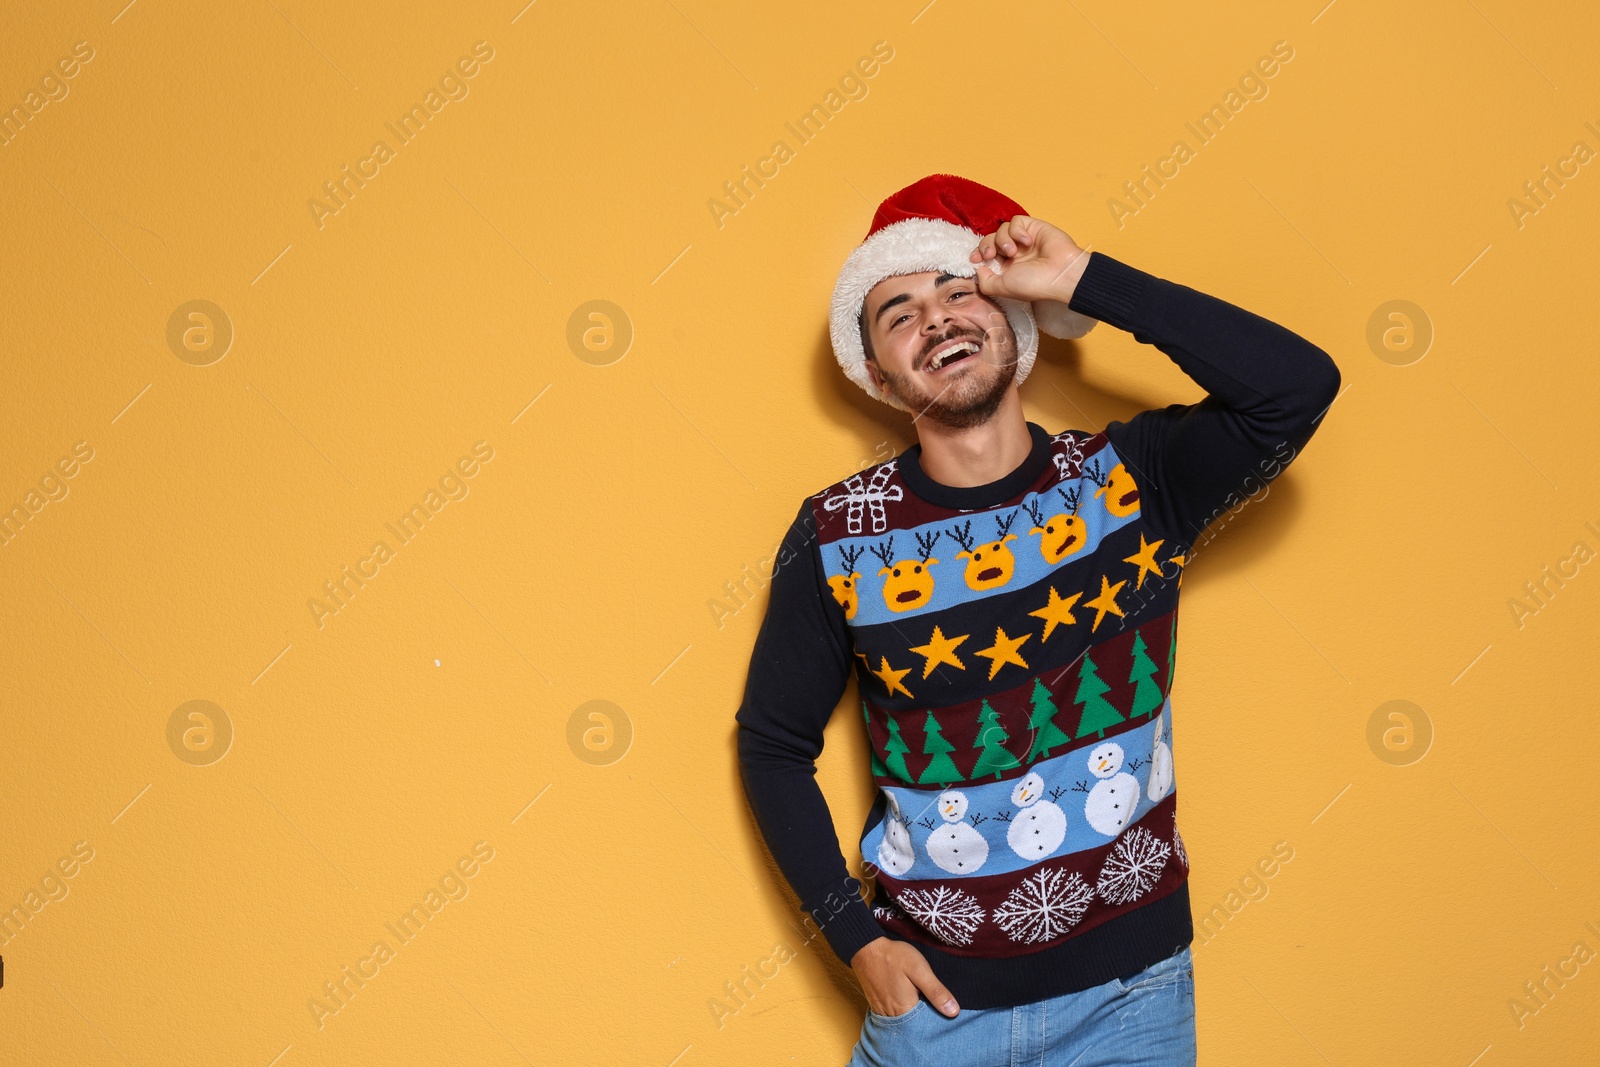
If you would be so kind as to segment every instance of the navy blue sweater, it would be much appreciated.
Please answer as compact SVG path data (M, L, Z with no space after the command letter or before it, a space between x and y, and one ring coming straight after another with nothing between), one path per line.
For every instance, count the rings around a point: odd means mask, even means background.
M736 724L744 788L765 841L803 907L844 962L880 935L913 942L964 1007L1012 1006L1075 991L1132 973L1179 950L1194 937L1187 888L1188 857L1177 829L1171 699L1180 577L1212 522L1278 475L1301 451L1340 389L1340 371L1324 351L1287 329L1239 307L1093 252L1068 306L1162 350L1208 394L1202 401L1146 410L1097 432L1029 427L1034 449L1016 470L988 485L951 488L925 474L915 445L887 463L840 480L803 501L780 549ZM849 873L815 772L826 725L855 672L878 793L859 842L876 890L869 901Z

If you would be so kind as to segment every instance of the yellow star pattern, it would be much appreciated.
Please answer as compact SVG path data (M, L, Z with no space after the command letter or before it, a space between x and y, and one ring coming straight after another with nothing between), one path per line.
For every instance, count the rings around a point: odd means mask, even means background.
M1018 653L1020 646L1031 637L1031 633L1025 633L1015 638L1008 637L1001 628L997 628L995 643L987 649L976 651L976 655L990 658L992 662L989 677L991 681L1004 663L1012 663L1027 670L1028 666Z
M965 666L955 654L955 649L971 635L964 635L946 639L939 626L935 626L929 642L925 645L913 647L909 650L922 655L927 659L922 677L926 679L938 664L947 663L965 671Z
M897 689L909 698L913 696L902 684L903 677L910 672L910 668L897 671L890 667L886 657L881 657L881 670L871 672L883 681L890 696L894 694Z
M1169 557L1169 562L1174 562L1179 566L1180 570L1177 583L1175 588L1181 588L1181 584L1183 576L1182 572L1182 568L1186 567L1187 559L1186 554L1175 554Z
M1082 594L1077 592L1065 599L1061 598L1052 585L1049 589L1049 602L1041 609L1029 612L1030 616L1039 617L1045 621L1045 627L1041 640L1046 640L1057 625L1073 625L1077 621L1071 610Z
M1139 552L1132 556L1123 558L1125 562L1132 563L1139 567L1136 585L1136 589L1142 589L1142 583L1146 573L1154 573L1158 575L1162 573L1161 567L1155 559L1155 552L1164 543L1164 539L1151 543L1146 542L1142 529L1139 534L1141 545Z
M1102 586L1099 594L1095 599L1085 602L1085 607L1092 607L1096 609L1096 617L1090 631L1095 631L1107 611L1111 612L1123 618L1125 614L1116 601L1116 595L1127 582L1120 581L1112 585L1103 574L1101 580Z

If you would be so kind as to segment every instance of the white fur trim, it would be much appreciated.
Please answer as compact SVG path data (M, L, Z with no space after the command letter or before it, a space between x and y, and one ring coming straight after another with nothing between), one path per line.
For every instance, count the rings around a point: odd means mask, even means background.
M865 367L866 356L861 342L859 319L867 294L880 282L889 277L936 270L960 277L975 277L977 267L967 259L982 237L968 228L943 220L912 217L882 228L852 251L841 271L831 299L830 334L836 358L847 376L871 396L903 411L906 405L876 389ZM1015 380L1020 385L1030 372L1037 352L1038 330L1031 305L1025 301L996 297L1016 337L1017 361Z
M1064 302L1053 300L1040 300L1033 303L1033 311L1039 330L1049 336L1062 339L1073 339L1083 336L1099 321L1072 310Z

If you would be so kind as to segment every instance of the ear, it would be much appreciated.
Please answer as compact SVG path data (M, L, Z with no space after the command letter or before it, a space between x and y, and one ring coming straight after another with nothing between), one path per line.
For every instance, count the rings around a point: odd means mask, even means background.
M863 362L866 372L876 388L883 391L885 383L879 367L875 359L865 359Z

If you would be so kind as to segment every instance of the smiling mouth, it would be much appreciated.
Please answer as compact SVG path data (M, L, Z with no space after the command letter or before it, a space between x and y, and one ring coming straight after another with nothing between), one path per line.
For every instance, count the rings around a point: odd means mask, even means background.
M928 373L935 373L944 370L957 363L963 362L980 351L982 346L979 342L969 339L964 339L954 343L947 343L926 360L922 369Z

